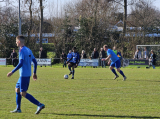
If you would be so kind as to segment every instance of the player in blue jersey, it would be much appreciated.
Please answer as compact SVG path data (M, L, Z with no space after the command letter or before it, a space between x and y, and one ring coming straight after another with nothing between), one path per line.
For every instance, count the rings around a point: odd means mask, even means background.
M69 61L72 57L72 51L70 49L69 52L67 55L67 61Z
M45 105L41 103L37 100L31 95L28 93L27 92L29 86L31 73L31 63L33 60L34 66L33 79L36 80L37 80L36 69L37 71L37 62L34 56L33 55L31 50L25 46L24 47L25 39L23 36L17 36L16 39L16 43L20 50L19 51L19 63L16 67L16 68L12 70L12 71L7 74L8 77L12 76L14 72L16 72L19 68L19 72L20 76L15 88L16 94L16 100L17 108L13 111L10 112L15 113L21 113L21 100L22 96L24 97L34 104L38 106L36 111L35 114L39 114L42 109L45 108Z
M78 52L76 51L76 47L73 47L73 53L72 51L71 55L69 55L66 57L70 56L70 58L71 59L67 59L68 67L70 71L70 75L69 73L70 76L72 73L72 78L70 79L74 79L75 70L74 70L78 65L80 61L80 57ZM71 69L72 66L72 71Z
M115 74L115 78L114 79L118 78L119 77L116 72L114 68L115 66L117 70L123 77L123 81L127 80L126 79L126 76L124 74L122 70L120 70L121 65L120 60L116 54L110 49L109 49L107 45L104 45L103 47L106 52L107 50L107 55L109 56L105 59L101 59L104 60L108 60L109 59L108 65L109 63L110 65L110 67L109 67L111 71Z
M72 51L70 49L69 52L67 55L67 59L66 63L68 63L68 62L72 57ZM70 69L70 75L72 72L71 71L71 67L68 66L69 71Z
M67 59L66 64L72 57L72 51L70 49L69 52L67 55ZM71 69L72 68L68 66L69 71L70 69L70 75L72 73Z

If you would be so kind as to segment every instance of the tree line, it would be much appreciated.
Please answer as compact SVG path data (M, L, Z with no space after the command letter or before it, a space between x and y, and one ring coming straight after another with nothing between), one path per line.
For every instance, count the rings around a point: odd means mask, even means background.
M105 43L110 47L116 46L123 56L127 58L132 58L134 53L136 49L136 45L159 44L159 37L154 36L150 37L148 34L160 34L160 11L155 8L151 5L152 0L89 0L80 0L76 2L71 2L63 6L63 14L58 16L54 15L51 15L47 18L43 17L43 23L46 22L53 27L42 27L42 33L54 33L55 37L53 40L54 46L53 51L50 47L49 51L55 52L55 57L60 57L61 52L64 51L67 53L73 46L77 47L80 53L83 49L90 55L94 48L100 49ZM7 57L12 48L15 48L15 38L18 34L18 25L17 12L11 7L6 7L4 10L0 9L0 43L1 57ZM27 0L23 9L29 13L24 12L20 14L22 14L22 34L30 34L39 33L40 31L40 21L42 20L40 14L40 9L34 9L34 6L40 3L30 2L33 0ZM38 51L40 46L36 44L36 38L31 37L28 35L26 39L26 45L34 51ZM130 7L130 13L126 15L125 19L124 8ZM124 22L126 25L126 31L121 30L117 30L117 28L124 28ZM51 9L44 6L43 9ZM125 5L125 1L127 1L127 7ZM53 3L53 8L55 5ZM52 12L49 13L52 14Z

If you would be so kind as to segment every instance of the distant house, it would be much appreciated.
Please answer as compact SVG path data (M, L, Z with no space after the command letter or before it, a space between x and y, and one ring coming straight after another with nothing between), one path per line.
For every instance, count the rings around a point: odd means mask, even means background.
M135 25L134 24L132 21L128 21L126 22L127 28L126 26L127 30L127 33L124 35L127 37L140 37L144 36L142 32L143 28L142 27L138 27ZM112 22L109 24L109 28L106 30L113 31L115 32L116 31L120 33L120 35L122 35L123 27L123 21L119 20L121 21L116 22ZM157 26L157 28L155 31L153 28L152 32L149 32L149 29L148 32L149 33L145 33L145 37L150 37L148 38L153 37L157 38L158 37L159 39L160 35L160 30ZM155 32L158 31L157 33Z
M74 27L73 30L75 32L77 32L80 28L80 24L78 27Z
M123 30L123 21L121 20L117 22L111 22L110 21L109 26L107 30L112 31L122 32ZM126 26L127 30L128 31L132 31L139 30L139 31L143 28L139 27L138 27L135 25L134 24L132 21L128 21L126 22L127 28Z
M53 43L53 42L55 39L55 34L53 33L42 33L42 43ZM37 33L35 34L31 34L30 37L32 38L36 38L36 43L39 43L39 35L41 34ZM26 37L28 37L28 34L23 35Z
M53 27L50 23L46 22L43 22L42 38L42 43L53 43L53 42L55 39L55 34L53 33L54 31L53 32ZM35 40L36 38L36 43L39 43L39 34L40 36L39 31L40 29L38 28L40 27L34 24L33 31L36 33L32 33L31 32L30 37ZM28 37L28 34L27 33L22 35L26 36L24 37Z

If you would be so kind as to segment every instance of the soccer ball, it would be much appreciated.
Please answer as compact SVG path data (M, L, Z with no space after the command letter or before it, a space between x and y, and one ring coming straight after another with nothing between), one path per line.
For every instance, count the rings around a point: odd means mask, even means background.
M64 79L68 79L68 75L66 73L64 76Z

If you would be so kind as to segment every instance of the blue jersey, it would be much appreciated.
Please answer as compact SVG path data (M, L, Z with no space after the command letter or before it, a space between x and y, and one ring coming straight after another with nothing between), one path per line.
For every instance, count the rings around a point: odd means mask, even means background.
M21 59L22 61L23 59L23 64L21 68L19 70L20 76L23 77L30 77L31 75L31 63L34 58L35 60L35 57L33 55L31 50L25 46L23 46L19 51L19 63Z
M108 57L110 54L111 56L110 60L113 62L115 62L120 59L118 57L111 49L108 49L107 52Z
M80 59L79 53L77 52L73 53L75 52L70 53L72 54L72 60L71 60L68 62L77 63L75 64L79 63Z
M69 61L72 57L72 53L68 53L67 56L67 61ZM71 62L71 61L70 60L70 62Z

